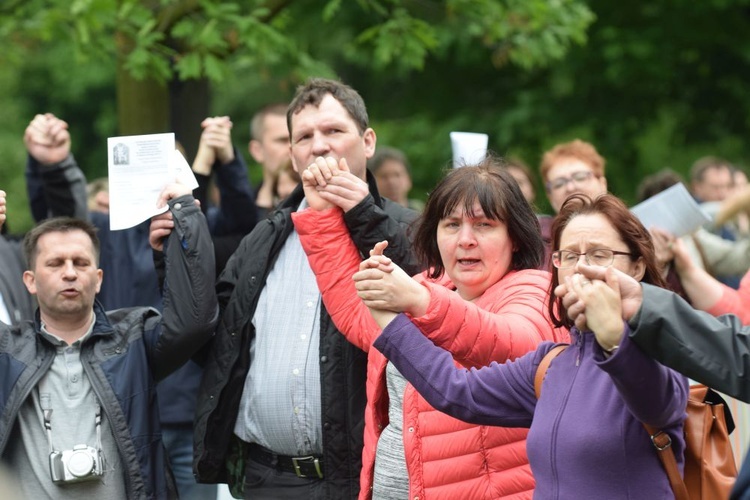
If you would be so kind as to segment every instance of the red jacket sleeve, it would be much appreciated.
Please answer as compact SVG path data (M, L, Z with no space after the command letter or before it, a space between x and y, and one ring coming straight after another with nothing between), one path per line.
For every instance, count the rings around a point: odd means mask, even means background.
M353 344L365 351L369 351L371 343L380 334L380 328L370 314L368 309L358 296L352 277L358 270L362 258L350 236L343 219L343 213L338 207L321 211L306 209L292 214L295 227L314 273L326 308L338 330Z
M547 314L547 305L550 282L549 272L536 270L521 270L508 273L474 302L466 302L455 292L442 286L419 279L430 289L431 299L426 315L411 319L420 330L436 344L452 352L456 360L467 366L483 366L492 361L502 362L514 359L534 349L542 341L565 342L569 340L567 331L554 329Z
M733 314L738 315L744 325L750 324L750 270L744 276L737 291L724 285L724 292L719 301L706 311L714 316L719 316L725 314Z

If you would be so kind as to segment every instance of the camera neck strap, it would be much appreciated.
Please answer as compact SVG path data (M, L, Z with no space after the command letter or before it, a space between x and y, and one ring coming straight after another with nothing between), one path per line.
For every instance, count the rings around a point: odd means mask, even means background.
M43 409L44 425L48 440L50 453L55 452L52 442L51 417L53 410L51 409ZM101 413L101 406L97 401L96 408L95 422L96 428L96 444L98 452L102 450L101 437L101 422L102 418Z

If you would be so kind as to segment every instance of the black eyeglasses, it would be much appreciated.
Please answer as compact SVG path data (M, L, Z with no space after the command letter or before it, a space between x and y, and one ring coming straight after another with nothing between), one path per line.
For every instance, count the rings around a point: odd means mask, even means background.
M563 177L557 178L546 183L546 188L550 191L558 190L564 188L567 184L571 182L578 183L582 183L587 181L593 177L594 173L591 171L579 171L574 173L569 177Z
M551 253L553 266L560 269L567 269L575 266L579 260L581 255L585 255L585 260L588 265L603 267L608 267L613 263L615 255L621 255L632 256L632 253L600 248L598 249L591 249L584 253L580 253L567 250L559 250Z

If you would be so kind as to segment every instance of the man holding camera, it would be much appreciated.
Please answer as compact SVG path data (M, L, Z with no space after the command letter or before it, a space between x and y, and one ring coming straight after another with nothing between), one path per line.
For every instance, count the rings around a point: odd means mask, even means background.
M13 328L0 323L0 455L21 486L25 498L77 499L82 497L116 499L150 499L177 498L176 489L162 443L155 389L156 382L183 364L207 340L205 332L212 332L216 323L216 299L199 295L214 282L213 250L206 222L187 187L173 184L163 191L160 203L168 203L176 227L165 246L166 276L163 317L151 308L142 307L106 312L95 299L104 275L98 267L99 246L95 228L87 221L69 218L48 219L29 232L23 243L28 268L22 277L29 292L37 297L39 307L34 321L25 321ZM172 310L171 303L185 303L193 313L180 317Z

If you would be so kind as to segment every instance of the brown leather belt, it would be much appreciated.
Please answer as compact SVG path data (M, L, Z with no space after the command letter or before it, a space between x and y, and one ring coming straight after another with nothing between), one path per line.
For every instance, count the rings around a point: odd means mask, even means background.
M280 470L293 473L302 478L316 478L323 479L323 458L311 455L296 457L278 455L267 449L255 443L250 443L247 445L248 457L253 460L270 467L274 467Z

